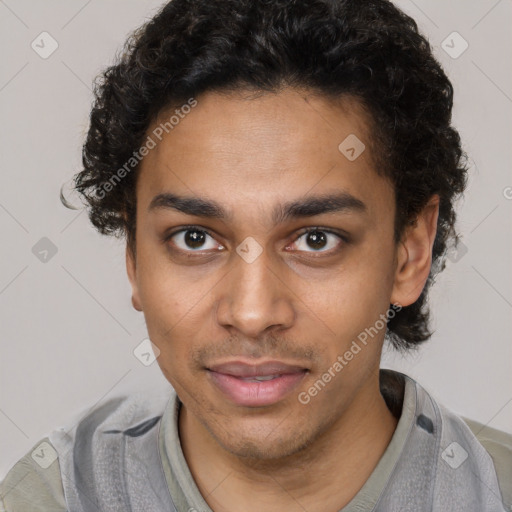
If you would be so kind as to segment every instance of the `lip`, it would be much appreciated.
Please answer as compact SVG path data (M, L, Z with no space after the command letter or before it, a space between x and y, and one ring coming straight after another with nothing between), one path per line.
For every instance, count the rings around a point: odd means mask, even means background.
M250 407L260 407L272 405L284 399L291 391L297 387L307 373L307 368L278 361L269 361L258 364L251 364L241 361L233 361L210 366L207 370L212 383L225 396L236 405ZM243 379L252 379L256 377L269 377L273 376L271 380L256 381Z
M244 378L250 378L256 376L262 376L278 374L290 374L304 371L307 368L297 365L287 364L283 362L274 360L262 362L263 363L255 364L247 363L241 360L237 360L209 366L208 370L218 373Z

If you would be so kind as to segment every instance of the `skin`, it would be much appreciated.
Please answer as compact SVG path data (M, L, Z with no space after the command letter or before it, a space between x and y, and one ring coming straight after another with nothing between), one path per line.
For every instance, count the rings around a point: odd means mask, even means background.
M360 332L373 325L392 303L408 306L418 298L429 273L438 212L438 198L434 196L397 245L394 239L395 196L391 182L377 174L371 148L370 118L355 100L348 98L335 102L303 90L285 89L278 93L258 95L207 93L197 98L199 104L142 160L137 183L136 258L127 247L126 258L134 308L144 313L150 338L160 351L158 364L183 403L178 426L184 454L197 486L215 512L248 510L330 512L344 507L365 483L390 442L397 423L380 393L378 375L384 328L306 405L298 401L298 393L306 391L347 351ZM233 359L255 362L278 360L308 369L298 387L277 403L257 408L235 405L213 385L207 367ZM275 225L271 214L277 204L335 192L350 194L364 203L364 211L350 209L308 217L290 218ZM214 200L233 216L225 219L200 217L168 208L147 209L155 196L165 192ZM165 235L191 224L210 231L213 236L206 236L204 249L187 247L182 232L164 242ZM366 144L365 152L350 162L337 147L351 133ZM328 244L321 249L309 243L303 229L315 227L339 232L346 240L325 232ZM262 253L249 264L235 250L249 236L261 246ZM164 111L147 133L169 116Z

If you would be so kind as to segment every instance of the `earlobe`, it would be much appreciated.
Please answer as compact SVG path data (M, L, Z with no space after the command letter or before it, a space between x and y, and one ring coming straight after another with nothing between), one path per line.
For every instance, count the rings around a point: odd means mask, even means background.
M143 311L142 305L140 300L138 286L137 282L136 267L135 259L129 246L127 244L125 253L126 259L126 263L127 273L132 289L132 297L131 299L133 308L139 311Z
M432 251L437 229L437 224L439 209L439 195L434 195L418 215L414 224L408 227L403 235L397 250L397 262L391 302L407 306L415 302L421 294L429 275L432 262Z

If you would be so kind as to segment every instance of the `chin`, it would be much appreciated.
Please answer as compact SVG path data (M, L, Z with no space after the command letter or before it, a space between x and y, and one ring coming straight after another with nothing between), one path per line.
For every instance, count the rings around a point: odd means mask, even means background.
M257 431L245 432L238 431L233 428L225 430L220 438L213 434L219 444L227 451L233 455L243 459L248 463L256 464L286 459L303 451L312 444L313 440L316 436L311 432L302 431L298 432L293 426L288 426L286 431L277 432L283 425L277 425L269 430L268 428Z

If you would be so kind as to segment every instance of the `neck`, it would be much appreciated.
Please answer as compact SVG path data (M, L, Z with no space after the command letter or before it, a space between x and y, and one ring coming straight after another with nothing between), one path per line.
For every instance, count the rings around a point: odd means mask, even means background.
M241 510L292 511L324 512L338 511L351 501L369 477L388 446L397 424L397 420L388 409L380 392L378 379L363 389L338 421L306 448L297 453L278 460L257 460L237 457L223 449L197 419L182 405L179 420L180 439L187 464L202 495L214 512L237 512Z

